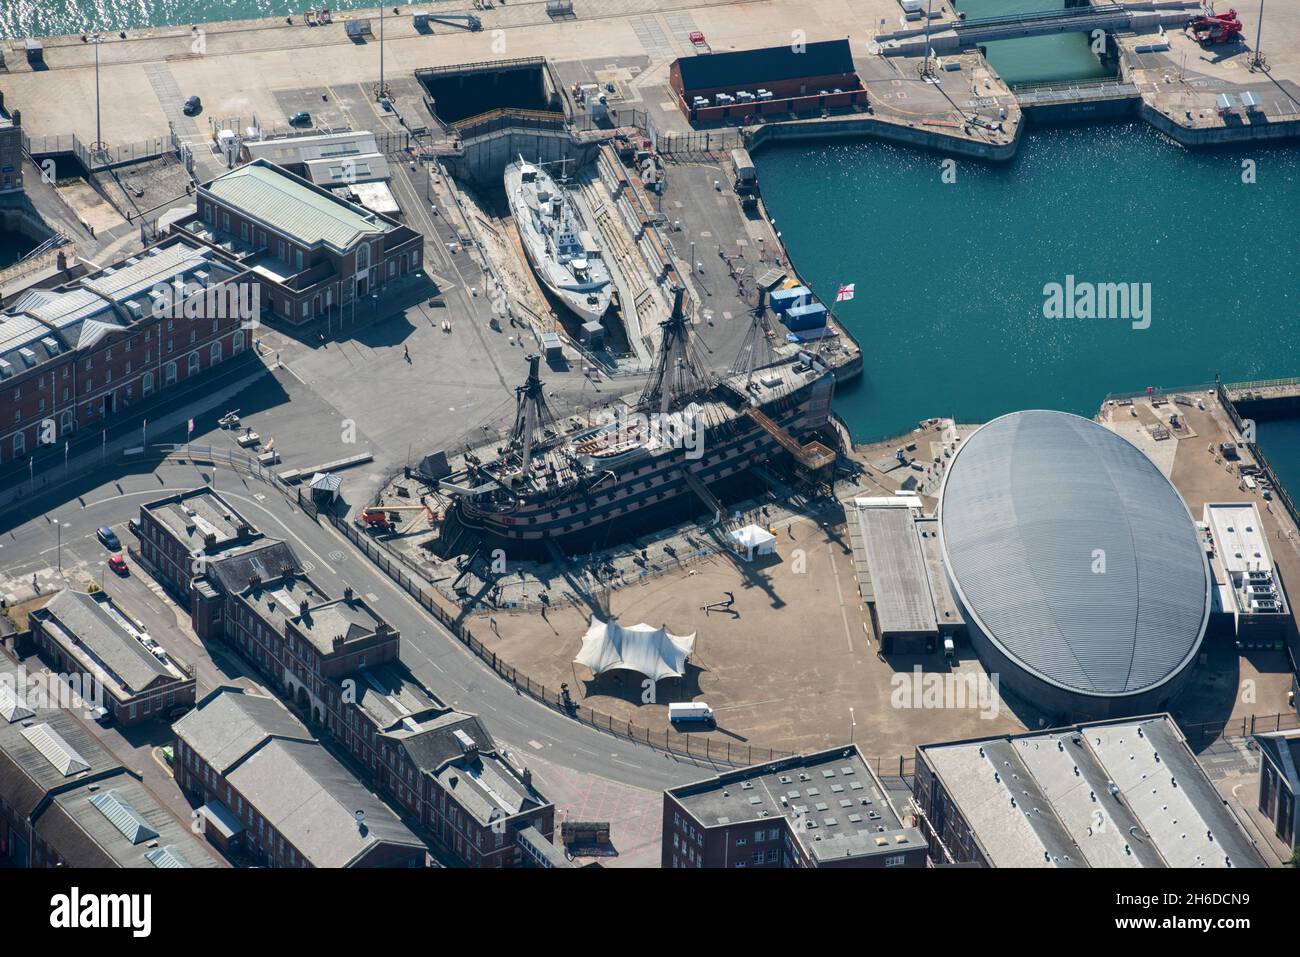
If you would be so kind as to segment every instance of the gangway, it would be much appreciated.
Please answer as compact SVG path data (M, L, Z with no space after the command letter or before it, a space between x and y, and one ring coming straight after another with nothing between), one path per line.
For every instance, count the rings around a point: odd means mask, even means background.
M834 463L837 454L822 443L814 441L802 446L784 429L768 416L756 407L751 406L746 408L745 413L760 427L770 435L805 468L814 472Z
M701 479L688 469L683 469L683 476L688 486L714 514L715 523L720 522L724 511L724 507L720 500L710 491Z

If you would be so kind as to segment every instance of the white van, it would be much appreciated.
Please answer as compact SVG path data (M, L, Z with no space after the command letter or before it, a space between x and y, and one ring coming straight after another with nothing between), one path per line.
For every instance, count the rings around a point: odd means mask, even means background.
M675 724L679 722L691 721L704 722L712 722L714 717L712 708L704 702L690 702L686 703L669 703L669 714L670 722Z

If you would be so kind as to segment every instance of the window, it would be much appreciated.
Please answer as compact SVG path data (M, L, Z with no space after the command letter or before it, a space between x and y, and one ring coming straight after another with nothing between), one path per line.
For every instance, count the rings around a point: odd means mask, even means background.
M19 432L14 435L13 442L13 455L16 457L23 455L25 451L25 433Z
M198 352L193 352L189 354L187 361L187 376L196 374L199 370L200 366L200 361Z
M242 330L236 331L232 339L232 354L237 354L243 351L244 345L244 335Z
M151 394L153 390L154 380L152 372L147 372L143 375L142 382L142 394L147 395Z
M905 855L893 855L886 858L885 865L887 867L899 867L904 866L906 859Z
M752 862L755 864L760 864L764 863L765 856L763 851L760 850L753 853L752 858Z
M165 385L170 385L175 383L177 378L177 364L173 361L166 364L164 374L164 379Z
M222 351L222 344L219 340L212 344L210 351L210 365L214 365L220 362L223 358Z
M777 863L779 854L778 849L773 848L768 850L767 855L767 859L768 863Z

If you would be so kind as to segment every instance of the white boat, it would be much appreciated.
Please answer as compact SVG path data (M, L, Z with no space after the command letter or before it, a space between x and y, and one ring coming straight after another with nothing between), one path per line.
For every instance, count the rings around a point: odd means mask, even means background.
M599 321L609 307L613 287L607 265L591 231L586 228L575 206L543 168L520 158L506 168L504 180L508 200L524 250L536 275L547 288L584 322Z

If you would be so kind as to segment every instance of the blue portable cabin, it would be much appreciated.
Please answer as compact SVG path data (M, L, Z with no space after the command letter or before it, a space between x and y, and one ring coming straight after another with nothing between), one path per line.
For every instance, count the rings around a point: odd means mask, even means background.
M774 290L769 296L771 307L775 313L782 315L791 307L803 305L811 301L811 292L806 286L797 286L797 287Z
M786 310L782 320L791 331L799 331L816 328L825 327L827 320L827 309L822 303L814 301L804 305L793 306Z

